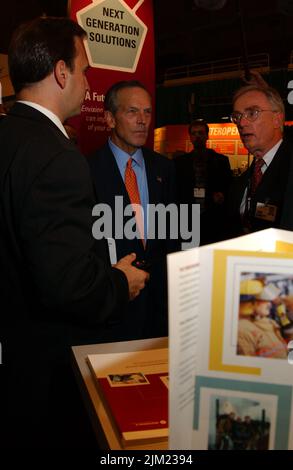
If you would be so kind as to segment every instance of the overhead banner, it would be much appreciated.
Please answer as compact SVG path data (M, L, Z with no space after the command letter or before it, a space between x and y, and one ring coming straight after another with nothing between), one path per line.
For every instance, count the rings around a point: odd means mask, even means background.
M153 5L152 0L70 0L69 5L70 17L79 23L87 31L87 38L85 42L85 47L91 68L87 74L91 92L87 93L82 107L80 116L71 119L70 123L77 131L77 142L83 154L88 155L105 143L109 134L104 117L104 99L107 89L116 82L122 80L139 80L144 84L154 98L155 86L154 41L153 12ZM153 127L150 132L148 145L153 146Z

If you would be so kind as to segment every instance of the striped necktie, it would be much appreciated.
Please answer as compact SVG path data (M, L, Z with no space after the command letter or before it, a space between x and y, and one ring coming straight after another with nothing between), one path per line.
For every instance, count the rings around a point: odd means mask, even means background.
M251 187L250 194L252 198L256 191L256 190L260 183L263 176L262 169L261 171L263 164L264 166L265 162L262 158L256 158L254 162L254 167L251 179Z

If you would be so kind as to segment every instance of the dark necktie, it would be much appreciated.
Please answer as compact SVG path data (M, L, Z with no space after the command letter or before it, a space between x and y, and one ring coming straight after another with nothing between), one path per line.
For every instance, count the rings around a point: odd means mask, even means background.
M145 244L144 235L143 224L143 220L141 208L141 204L139 191L135 172L132 167L132 163L133 159L130 157L127 163L125 171L125 185L131 204L136 206L132 209L134 210L139 233L143 244Z
M263 175L262 170L261 171L263 164L264 166L265 162L262 158L256 158L254 162L254 167L251 179L251 181L250 196L253 197L256 191L256 190L260 183Z
M262 158L255 158L254 162L254 166L250 181L250 187L246 199L245 211L242 217L242 223L243 229L245 233L249 233L252 231L251 222L251 217L253 217L252 210L252 201L251 201L255 194L257 188L262 178L263 174L261 169L265 162Z

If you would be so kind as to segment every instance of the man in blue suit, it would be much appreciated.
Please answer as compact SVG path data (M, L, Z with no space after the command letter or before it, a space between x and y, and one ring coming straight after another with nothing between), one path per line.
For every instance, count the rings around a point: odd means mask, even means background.
M113 237L109 244L109 251L113 263L120 257L132 252L136 253L138 262L149 265L150 279L145 289L128 308L128 315L124 321L117 323L116 340L135 339L167 335L167 299L166 276L166 254L179 248L177 240L171 240L170 233L160 240L157 235L151 239L148 235L147 204L161 204L165 207L169 204L175 202L174 170L172 162L166 158L145 147L151 120L152 110L151 98L144 85L137 81L125 81L114 84L105 95L105 116L107 124L111 130L111 135L106 145L89 158L89 162L95 184L97 199L100 203L105 203L111 207L113 216ZM116 237L117 229L121 231L120 223L115 218L115 205L117 211L117 196L122 202L121 211L125 212L125 208L132 202L127 185L127 170L130 160L138 189L140 202L143 209L144 228L140 228L140 236L135 238L131 239L124 233L122 238ZM128 220L124 218L124 227Z

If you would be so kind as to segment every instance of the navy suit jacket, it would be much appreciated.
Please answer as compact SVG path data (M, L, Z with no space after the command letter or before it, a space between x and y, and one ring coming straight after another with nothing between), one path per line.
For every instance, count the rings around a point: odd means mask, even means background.
M281 220L280 228L293 231L293 150L291 153L291 159L289 171L288 176L286 193L285 194L284 203ZM293 147L293 143L291 140L292 144L292 149Z
M137 260L143 260L150 263L150 280L145 288L135 300L129 303L127 320L117 325L117 335L115 339L121 340L130 339L136 339L155 336L162 336L167 334L167 295L166 272L166 254L179 249L179 244L177 240L171 240L167 233L166 239L148 239L144 248L140 239L129 240L125 237L116 240L117 259L133 252L137 254ZM131 203L114 156L108 144L88 158L96 190L97 202L108 204L112 208L113 220L113 238L115 238L115 222L114 218L115 196L123 196L123 208ZM149 204L157 204L161 203L166 206L171 203L175 203L174 170L173 163L166 158L146 148L142 148L146 171L149 196Z
M218 153L211 149L205 149L204 157L206 161L205 202L205 210L201 213L200 222L200 244L214 243L225 238L223 219L225 213L224 209L227 201L227 195L231 183L232 177L229 160L227 156ZM195 176L195 165L199 156L193 151L177 157L175 161L176 166L177 188L179 203L186 203L190 206L196 202L194 196L194 189L196 185ZM224 196L224 203L220 204L216 204L213 199L213 194L220 191Z

